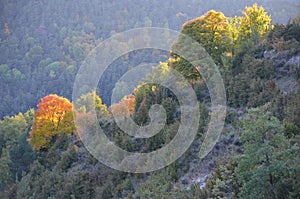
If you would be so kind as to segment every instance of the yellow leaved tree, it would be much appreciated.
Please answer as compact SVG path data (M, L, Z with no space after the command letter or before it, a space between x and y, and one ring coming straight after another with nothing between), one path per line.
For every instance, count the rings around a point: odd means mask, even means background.
M38 109L35 113L35 117L30 134L29 141L33 148L33 149L38 150L48 148L51 143L59 136L64 134L69 135L75 130L75 126L72 112L73 106L71 102L67 99L53 94L51 94L41 99L41 102L37 105Z

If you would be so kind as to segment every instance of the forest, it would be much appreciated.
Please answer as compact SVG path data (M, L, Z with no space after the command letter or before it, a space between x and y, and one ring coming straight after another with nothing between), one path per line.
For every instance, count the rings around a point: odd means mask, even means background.
M84 1L4 0L0 2L0 97L0 198L18 199L29 198L71 198L250 198L268 198L273 199L300 198L300 87L300 2L296 0L286 1L230 1L157 1L120 1L98 0ZM180 36L168 51L153 49L145 49L129 52L115 60L106 70L93 91L84 93L76 99L72 98L74 83L79 70L87 57L98 44L115 35L132 28L157 27L177 30L202 46L213 62L222 77L226 94L226 115L222 132L212 150L203 158L199 151L208 131L213 112L211 91L203 75L199 73L197 67L210 71L210 66L206 62L196 67L176 52L176 48L187 52L192 46L186 45ZM167 78L173 69L178 71L191 86L195 94L199 119L195 137L186 151L175 161L163 168L149 172L129 172L119 171L106 165L91 153L84 140L84 133L94 132L93 112L96 116L96 121L110 141L125 151L143 153L149 153L162 148L172 142L180 128L184 111L175 92L161 85L147 82ZM116 118L127 116L139 126L144 127L152 124L153 108L158 103L164 108L165 122L158 134L148 138L137 138L124 132ZM127 72L144 62L155 63L152 70L129 95L119 97L117 103L112 103L112 95L118 81ZM125 166L131 168L131 162L124 162ZM165 34L160 39L168 39ZM182 82L175 83L182 86Z

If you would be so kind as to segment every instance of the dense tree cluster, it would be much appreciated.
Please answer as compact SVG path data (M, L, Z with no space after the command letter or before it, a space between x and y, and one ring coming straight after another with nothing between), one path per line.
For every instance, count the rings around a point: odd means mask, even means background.
M61 2L60 0L42 1L26 0L21 3L15 0L2 0L0 4L1 11L0 20L0 84L1 88L0 93L1 100L0 109L0 119L7 115L13 116L19 112L24 112L38 104L40 98L53 93L71 99L72 88L76 73L85 56L99 43L115 33L134 28L149 26L169 28L176 30L180 30L181 25L186 21L202 14L212 8L223 11L227 17L237 15L245 7L245 2L234 0L229 4L224 1L213 0L208 2L204 0L198 1L175 0L162 2L158 0L142 2L138 0L129 0L118 2L91 0L87 2L78 0ZM285 23L289 19L285 16L294 16L298 11L294 5L298 0L293 0L285 3L275 2L262 2L268 11L272 11L272 17L281 22ZM104 102L109 105L111 91L115 82L127 69L125 64L116 63L105 79L103 79L100 95ZM143 54L139 61L152 62L148 54ZM139 64L130 60L129 67ZM279 4L278 9L274 9L274 4ZM246 2L250 4L256 0Z
M204 15L200 17L187 22L183 25L182 30L183 38L187 36L201 44L201 45L220 68L232 68L239 67L241 54L240 52L249 41L256 37L258 37L255 42L257 43L263 40L271 28L271 18L265 11L263 7L259 7L255 4L252 6L246 7L243 16L227 17L221 12L217 12L213 10L209 11ZM199 81L200 75L198 71L187 61L174 53L171 54L176 58L172 63L172 66L183 74L184 76L192 81ZM194 51L189 45L183 43L186 39L181 40L179 38L178 42L173 45L171 51L176 50L176 48L182 48L182 45L187 47L186 51ZM199 67L204 67L200 65Z

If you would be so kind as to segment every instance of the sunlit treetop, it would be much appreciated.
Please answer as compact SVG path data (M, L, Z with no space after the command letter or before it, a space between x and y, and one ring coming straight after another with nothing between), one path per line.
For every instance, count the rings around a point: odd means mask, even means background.
M221 12L213 11L215 10L210 10L204 15L195 19L189 21L184 24L182 28L182 32L201 44L202 44L206 51L211 55L215 62L219 63L221 61L219 56L223 52L227 50L228 44L225 38L226 38L228 27L227 17Z
M73 111L72 113L73 106L71 102L67 99L53 94L51 94L41 99L41 102L37 105L38 109L35 114L35 117L30 134L29 140L31 144L35 150L39 150L43 148L48 148L51 143L54 142L56 137L64 134L69 135L75 130L75 127L73 119Z
M271 23L271 18L267 13L263 7L261 6L259 7L256 3L252 6L246 7L242 17L240 19L239 29L240 35L241 40L246 40L249 38L252 33L256 31L260 36L263 36L272 28Z

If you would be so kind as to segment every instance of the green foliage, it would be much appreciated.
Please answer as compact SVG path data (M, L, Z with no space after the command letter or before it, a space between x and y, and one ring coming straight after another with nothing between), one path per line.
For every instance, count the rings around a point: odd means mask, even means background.
M0 117L2 118L7 115L14 115L20 112L24 112L37 104L40 98L52 93L71 98L71 93L76 72L84 58L97 44L105 39L112 33L116 33L136 27L137 28L146 26L167 27L177 30L189 18L195 17L200 13L205 13L207 8L213 8L219 11L225 9L228 16L239 15L247 2L234 0L229 7L226 3L215 0L207 2L201 1L183 1L179 0L162 2L158 0L146 3L137 1L112 3L108 0L100 3L96 0L92 0L88 2L79 2L75 5L71 2L62 3L58 0L48 1L42 4L31 1L20 3L4 1L1 5L4 12L0 20L1 24L0 36L1 40L0 51L1 64L7 65L7 74L16 69L18 75L12 77L8 82L6 78L1 79L1 89L0 94L2 101L0 105ZM283 4L274 9L274 3L261 2L268 11L272 12L272 17L283 23L287 21L286 15L294 16L298 11L294 1ZM113 88L111 80L123 74L124 70L120 70L121 66L109 78L105 79L103 86L107 89ZM299 39L299 26L290 26L288 35ZM48 71L47 66L52 63L61 63L58 71ZM100 92L104 102L109 103L108 93ZM215 35L216 40L223 39L219 35ZM12 8L18 16L11 15ZM135 67L138 63L133 62L129 64ZM290 23L297 24L297 20ZM146 60L153 60L148 56ZM4 72L0 76L7 76ZM167 35L161 35L164 39Z
M227 86L228 100L231 105L235 107L240 107L244 106L255 107L260 106L268 102L271 102L280 92L277 86L276 87L276 82L273 78L276 74L274 70L272 62L269 60L256 58L251 55L245 54L242 59L241 65L233 70L232 73L237 75L227 75L228 80L224 83L228 85Z
M186 60L182 58L178 57L176 57L177 56L173 54L173 56L177 58L171 60L170 64L172 68L173 68L179 72L188 80L192 83L197 82L201 79L201 76L197 69L190 63Z
M228 24L227 19L222 12L218 12L211 10L205 14L205 15L188 22L184 24L182 29L182 33L187 35L196 41L203 45L203 46L217 64L221 62L220 55L228 49L229 43L225 40L228 29ZM234 39L235 35L232 39Z
M87 113L93 110L95 110L96 113L99 118L108 118L110 114L109 113L105 104L102 103L102 99L97 95L95 91L81 96L75 103L76 110L81 113Z
M212 177L208 180L206 185L205 188L209 193L209 198L237 198L238 189L237 178L235 173L234 172L234 168L237 166L233 163L232 159L228 159L230 160L224 161L219 163L217 167L212 173Z
M279 51L290 50L295 53L299 52L298 46L300 41L300 33L299 35L300 29L299 16L298 16L287 24L286 25L280 24L276 24L273 29L268 36L269 46L277 51Z
M160 198L189 199L189 198L196 199L204 199L208 196L206 191L200 189L199 185L195 184L192 185L190 190L188 190L184 187L179 187L176 183L176 177L172 174L175 168L176 168L174 164L173 164L169 166L160 171L154 173L150 175L149 179L140 186L139 186L137 191L138 197L143 198Z
M134 91L135 105L134 109L135 111L134 118L138 125L142 125L147 123L150 119L148 115L148 111L153 104L161 104L164 108L166 112L167 118L167 124L173 123L176 116L175 115L176 110L179 105L178 101L174 95L169 89L164 87L160 85L152 84L141 83ZM152 73L147 75L144 81L145 82L153 80L157 81L158 79L162 81L169 76L170 68L169 64L173 61L170 59L165 62L160 62L159 66L153 67Z
M22 178L22 179L18 184L18 188L19 186L17 193L18 197L27 198L46 198L50 197L55 196L55 195L54 191L62 188L62 183L63 175L59 175L58 173L52 173L44 168L38 161L36 161L31 165L30 172L30 173ZM43 180L46 179L48 180Z
M234 81L233 89L233 93L231 93L231 97L233 98L233 102L232 102L235 107L239 107L244 106L247 104L250 92L250 87L249 83L250 79L246 74L242 74L242 73L240 74L235 76ZM233 96L235 97L232 97Z
M25 60L31 64L35 65L39 65L38 64L43 57L43 48L41 46L37 45L29 49L29 50L25 55ZM37 70L37 68L34 69Z
M32 122L33 114L33 110L29 110L24 114L19 113L18 115L10 117L6 117L0 121L0 160L0 196L7 197L14 193L14 189L13 183L17 180L21 179L23 173L27 172L30 164L36 156L28 144L26 138L27 133L28 135L29 128ZM1 191L5 191L5 193Z
M25 130L28 126L26 119L22 113L19 113L18 115L10 117L5 117L3 121L2 119L0 122L0 133L1 131L0 138L0 147L1 145L0 153L3 146L10 149L17 141L19 137Z
M57 169L61 169L62 171L66 171L69 167L70 169L71 164L77 160L77 153L74 148L74 146L70 146L72 147L69 147L67 151L63 155L60 162L58 162L57 167Z
M300 180L299 178L294 178L299 171L298 165L300 160L297 154L299 154L299 148L295 146L291 146L288 140L284 137L283 128L278 119L272 116L270 112L267 112L266 106L258 108L250 109L249 108L247 116L242 120L243 131L241 137L241 141L244 142L244 154L237 156L235 160L237 165L235 173L236 172L240 188L239 196L242 198L253 198L257 197L270 198L287 198L298 191L292 186L295 182Z
M181 32L200 43L212 58L217 65L221 66L222 71L231 72L238 74L243 68L242 63L243 57L251 52L251 57L253 53L255 58L262 57L263 49L256 47L265 37L271 29L271 24L270 26L271 19L264 10L264 7L258 7L256 3L251 7L246 7L242 17L236 16L232 18L227 18L223 13L212 10L202 16L187 22L183 26ZM200 75L196 69L189 62L172 52L173 50L178 48L183 49L188 52L191 50L192 46L187 44L181 44L181 39L179 38L177 42L171 47L171 55L175 58L170 63L172 67L180 72L186 78L191 82L196 82L201 79ZM196 67L207 67L204 62L203 64Z
M214 62L218 65L222 64L222 54L230 50L230 41L227 37L232 34L228 34L229 27L227 19L222 12L218 12L211 10L204 15L200 17L187 22L183 26L181 32L183 35L179 36L178 41L175 42L171 48L171 55L175 58L170 60L171 67L175 69L181 73L184 77L192 83L198 82L202 78L198 71L195 67L210 67L206 65L211 63L201 63L200 65L194 66L182 57L181 57L175 53L179 51L185 51L187 57L194 57L193 52L193 44L188 44L185 38L187 36L199 43L204 49L201 50L206 51L200 56L206 55L206 52L211 56ZM205 61L202 57L202 62Z
M162 101L161 105L163 106L166 112L167 118L166 117L167 121L166 120L167 124L173 123L174 122L176 107L178 106L176 102L176 101L171 98L164 98Z
M168 171L170 170L167 168L163 170L165 170L164 172L160 172L159 175L153 175L151 176L149 181L145 183L141 186L139 188L137 191L140 198L172 198L172 188L174 185L174 181ZM173 197L175 194L174 192L174 194Z
M10 171L10 167L9 166L11 162L9 157L9 153L7 149L5 149L2 151L2 155L0 157L0 180L1 178L0 185L0 190L1 192L7 189L12 185L14 181L12 180L14 179L11 175Z
M22 180L18 183L18 187L17 194L19 198L47 198L51 197L56 198L95 198L94 186L92 188L92 181L90 176L88 172L78 172L72 175L68 175L65 173L58 170L51 171L46 169L40 164L38 162L34 162L31 167L30 173L22 178Z
M285 121L287 122L291 122L295 124L299 127L300 127L300 111L298 107L300 106L300 89L296 90L298 91L292 92L288 95L285 104L286 102L285 110L284 108Z
M116 195L116 197L129 199L132 198L132 199L134 198L133 196L135 192L134 186L132 180L133 179L129 176L127 176L127 177L122 183L121 182L117 188L116 186L116 190L118 190L118 193L114 195Z
M91 177L89 172L79 172L73 179L71 178L69 179L72 184L71 194L69 194L74 196L72 197L79 198L94 198L95 192L94 193L94 188L92 182L92 177Z
M71 160L73 156L71 155L70 151L63 155L61 153L65 151L67 151L70 140L71 140L69 136L65 135L63 135L56 138L55 143L54 143L47 148L47 150L43 150L39 151L39 154L38 159L41 164L48 169L50 169L56 166L57 166L58 163L68 165L68 162L61 162L62 158L67 158L64 160L69 161L66 159L70 158L68 157L69 155ZM63 167L65 166L61 166L60 168Z
M21 135L17 144L12 147L9 153L10 158L11 160L11 164L9 165L12 176L18 179L19 180L22 178L25 173L29 172L30 166L31 163L35 160L37 155L35 151L32 150L32 148L27 141L28 136L28 132L26 132Z

